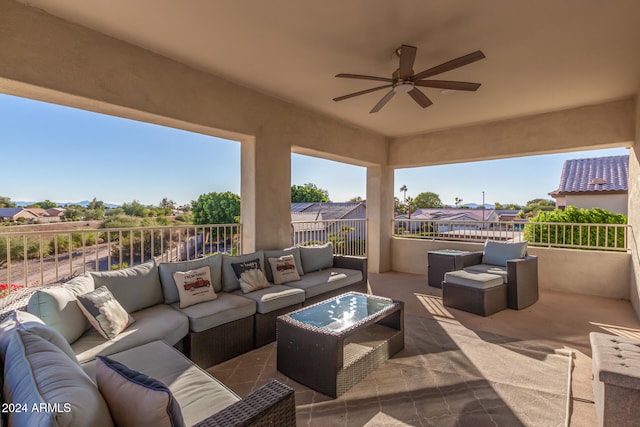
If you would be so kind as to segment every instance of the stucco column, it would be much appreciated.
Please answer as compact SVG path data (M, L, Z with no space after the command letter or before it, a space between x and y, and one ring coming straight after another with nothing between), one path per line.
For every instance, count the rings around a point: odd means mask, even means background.
M277 136L260 135L254 139L243 141L241 149L241 219L243 226L242 246L245 253L260 249L271 249L287 247L290 243L291 216L290 211L291 189L291 157L290 146L278 140Z
M640 255L639 251L640 243L640 103L636 102L636 116L635 120L636 128L634 145L630 149L629 161L628 204L628 221L631 227L628 240L631 253L631 258L630 299L637 317L640 318ZM636 99L640 99L640 91Z
M394 169L387 166L367 166L367 194L366 198L367 204L367 251L369 272L377 273L391 270L391 222L393 218L393 203Z

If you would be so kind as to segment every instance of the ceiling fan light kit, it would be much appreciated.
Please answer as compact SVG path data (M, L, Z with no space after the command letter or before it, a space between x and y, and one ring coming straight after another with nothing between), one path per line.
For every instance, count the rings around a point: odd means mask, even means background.
M390 91L374 106L370 113L378 112L396 93L408 93L415 102L424 109L433 103L418 87L441 88L443 93L447 91L475 91L480 87L480 83L440 80L424 80L430 77L461 67L485 58L484 54L479 50L449 61L416 74L413 71L417 48L409 45L403 45L394 52L399 56L399 65L390 78L353 74L340 73L335 77L387 82L388 84L344 95L333 99L336 102L390 87Z

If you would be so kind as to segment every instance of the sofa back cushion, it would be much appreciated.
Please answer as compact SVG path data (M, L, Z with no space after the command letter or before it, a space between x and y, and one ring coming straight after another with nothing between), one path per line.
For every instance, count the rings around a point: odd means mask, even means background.
M158 267L160 281L161 281L165 304L172 304L179 301L179 296L175 281L173 277L173 273L193 270L207 266L210 268L211 277L213 284L213 288L215 292L220 292L222 289L221 276L222 278L222 253L194 260L166 263L160 263Z
M99 286L106 286L116 299L128 313L134 312L154 305L163 303L164 299L161 286L157 267L155 261L153 260L136 266L115 271L101 272L92 272L90 273L94 280L96 290Z
M232 264L238 264L255 260L259 260L260 266L264 266L264 253L261 249L257 251L249 254L237 256L232 256L223 254L222 263L222 289L226 292L231 292L240 289L240 282Z
M55 345L33 333L18 329L12 336L5 355L4 374L4 401L26 406L24 411L12 411L9 415L9 425L22 426L82 426L113 427L113 422L106 403L93 382L85 373L75 360L72 360Z
M33 314L24 311L16 310L0 324L0 350L3 356L6 352L10 340L17 330L32 333L55 345L61 351L70 359L78 363L75 354L67 340L55 329L46 325L43 321Z
M293 247L282 250L264 250L265 266L265 273L267 280L271 282L275 282L272 269L269 261L267 260L270 258L277 258L288 255L293 255L295 262L296 268L299 275L304 275L304 271L302 265L300 254L300 247Z
M300 254L302 265L302 269L305 274L333 267L333 248L331 242L321 246L300 246Z
M61 286L49 287L44 287L33 294L29 300L27 310L41 319L44 323L60 332L69 343L75 342L84 332L90 326L85 316L84 316L76 302L76 296L90 292L94 290L94 282L89 272L72 279Z
M484 264L488 264L502 266L506 267L507 260L523 258L526 254L527 250L527 242L504 242L488 240L485 243L482 262Z

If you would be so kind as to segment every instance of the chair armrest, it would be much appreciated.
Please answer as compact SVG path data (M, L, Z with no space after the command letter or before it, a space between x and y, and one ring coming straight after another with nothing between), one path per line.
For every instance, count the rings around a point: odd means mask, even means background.
M244 426L263 426L268 425L288 427L296 425L295 393L293 389L276 380L272 380L251 393L241 400L216 413L195 425L194 427Z
M528 255L523 258L510 260L507 261L507 266L508 282L510 283L524 285L528 284L535 285L537 291L538 275L538 260L537 256Z
M341 255L334 255L333 259L334 263L334 267L339 268L358 270L362 272L364 282L367 283L368 258L364 257Z

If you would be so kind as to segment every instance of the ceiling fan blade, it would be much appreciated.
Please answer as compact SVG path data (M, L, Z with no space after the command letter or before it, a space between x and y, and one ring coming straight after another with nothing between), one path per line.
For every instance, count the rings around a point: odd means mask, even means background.
M342 100L357 96L376 91L382 89L387 88L392 86L391 84L389 85L385 85L360 91L335 98L332 99L335 101L342 101Z
M399 68L399 78L403 80L411 77L413 71L413 67L415 60L417 48L412 46L402 45L399 50L400 63Z
M434 80L420 80L414 82L415 86L437 88L454 90L467 91L476 91L482 84L476 83L454 81Z
M415 88L408 92L408 93L414 100L417 103L423 108L425 108L431 105L432 101L422 92L417 88Z
M370 112L371 113L375 113L379 111L395 94L395 92L393 89L387 93L373 108Z
M482 59L486 56L479 50L474 52L449 61L414 75L411 80L416 81L458 68L469 64Z
M368 80L383 81L388 82L393 82L393 79L389 78L373 76L354 74L340 73L335 76L335 77L344 78L361 79Z

